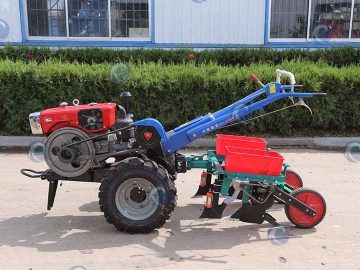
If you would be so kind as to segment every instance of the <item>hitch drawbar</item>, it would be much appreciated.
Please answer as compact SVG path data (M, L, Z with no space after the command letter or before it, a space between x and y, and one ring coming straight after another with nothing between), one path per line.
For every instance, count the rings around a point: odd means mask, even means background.
M107 171L109 167L104 167L100 169L93 169L88 171L82 175L75 177L64 177L57 174L50 170L42 171L37 171L29 169L23 169L19 171L24 175L30 178L39 178L42 180L46 180L49 182L48 195L47 210L49 210L53 207L59 181L63 181L86 182L91 182L100 183L104 175Z
M29 177L30 178L39 178L42 180L48 180L49 184L48 195L47 210L51 210L52 206L53 207L57 189L58 185L58 180L52 180L48 179L51 174L51 172L50 170L44 171L37 171L29 169L22 169L20 172L25 176Z

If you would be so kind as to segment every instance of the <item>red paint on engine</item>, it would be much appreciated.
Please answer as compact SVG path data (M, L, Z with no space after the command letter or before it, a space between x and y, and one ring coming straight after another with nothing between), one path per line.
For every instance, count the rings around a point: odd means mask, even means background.
M67 127L73 127L81 129L88 133L95 133L105 131L115 124L116 119L116 115L117 103L100 103L95 105L64 106L60 107L47 109L41 112L40 117L40 121L42 128L44 134L49 134L60 128ZM103 123L102 128L95 130L88 130L80 126L78 118L78 112L82 110L92 110L97 109L101 110L103 119Z

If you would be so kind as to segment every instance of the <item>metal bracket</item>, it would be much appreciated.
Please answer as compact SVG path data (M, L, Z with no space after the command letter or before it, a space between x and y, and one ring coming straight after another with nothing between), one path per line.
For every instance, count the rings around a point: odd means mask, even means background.
M312 109L303 101L305 100L300 99L296 104L300 106L302 106L309 110L312 116L313 114Z
M312 217L316 215L316 211L291 195L281 190L277 187L276 186L273 192L274 196L281 199L285 204L291 205L295 207L309 216Z

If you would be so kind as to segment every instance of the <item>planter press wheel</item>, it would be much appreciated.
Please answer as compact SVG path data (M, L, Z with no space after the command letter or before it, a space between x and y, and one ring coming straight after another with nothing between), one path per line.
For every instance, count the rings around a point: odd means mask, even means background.
M325 216L326 212L326 203L323 197L317 192L311 189L305 188L301 188L292 192L291 195L297 199L301 201L316 211L316 215L312 217L309 216L295 207L287 204L285 206L285 212L288 219L292 223L297 227L304 229L312 228L321 222Z
M299 174L292 170L287 170L286 173L286 177L285 181L288 186L289 186L294 190L296 190L303 187L303 181ZM284 202L280 199L276 197L274 197L275 201L279 203L283 203Z
M291 187L295 190L303 187L303 183L302 179L299 174L298 175L295 171L289 170L286 173L286 180L285 180L287 185Z

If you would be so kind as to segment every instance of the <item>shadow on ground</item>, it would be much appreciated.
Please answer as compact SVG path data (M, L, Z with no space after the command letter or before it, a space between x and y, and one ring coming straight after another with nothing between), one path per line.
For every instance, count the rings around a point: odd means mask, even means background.
M182 225L184 220L188 221L194 216L198 215L204 205L192 204L182 207L177 207L172 219L164 227L165 233L160 236L158 231L145 235L141 234L133 235L117 232L114 227L106 223L105 219L99 211L98 201L82 205L79 209L83 212L92 213L92 216L51 216L45 213L20 217L14 217L0 221L0 245L15 247L28 247L35 248L42 252L52 252L78 250L84 254L91 254L94 250L134 245L131 247L143 250L132 257L147 256L155 256L167 258L174 260L187 260L206 261L218 263L223 263L227 260L221 260L222 256L218 257L197 255L196 250L205 250L230 249L241 244L269 240L263 233L272 227L268 224L257 225L234 222L232 227L220 228L211 225L219 225L220 221L209 220L201 222L197 221L187 222L187 225ZM281 224L288 227L290 240L306 234L314 233L316 229L302 230L291 227L289 223ZM193 255L186 257L180 257L177 252L191 250ZM161 245L157 244L160 240Z

